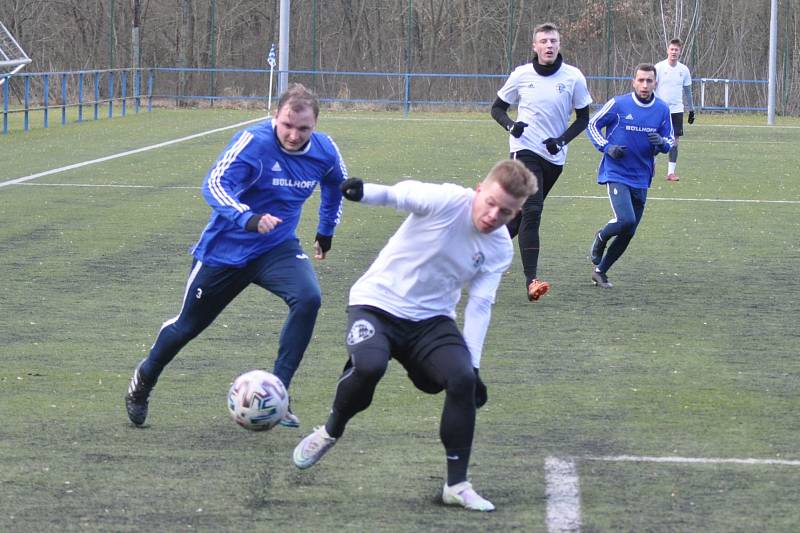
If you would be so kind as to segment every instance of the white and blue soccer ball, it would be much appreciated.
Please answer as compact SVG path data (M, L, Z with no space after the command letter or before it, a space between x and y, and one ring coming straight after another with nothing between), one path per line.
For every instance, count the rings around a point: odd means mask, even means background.
M285 387L278 377L268 372L261 370L253 370L239 375L231 386L228 395L228 408L235 422L248 430L259 431L269 430L280 422L287 412L289 403L289 398Z

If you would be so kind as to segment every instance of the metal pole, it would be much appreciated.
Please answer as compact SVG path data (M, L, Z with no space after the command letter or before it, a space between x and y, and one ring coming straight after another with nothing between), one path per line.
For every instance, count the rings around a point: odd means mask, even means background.
M278 93L281 94L286 91L288 84L289 54L289 39L290 17L290 0L281 0L280 5L280 14L279 21L280 27L279 36L278 65L279 69L278 84Z
M407 39L406 62L406 73L404 81L404 98L403 113L404 119L408 117L410 109L410 77L409 75L412 69L412 44L413 22L413 0L409 0L408 5L407 28Z
M770 9L770 28L768 82L768 125L774 125L775 119L776 74L777 42L777 0L771 0Z
M115 8L115 0L109 0L109 68L111 69L115 68Z
M141 52L140 41L140 15L141 7L140 0L134 0L133 5L133 17L132 40L131 46L132 48L132 63L131 67L134 69L140 68L141 64L141 60L140 56Z
M513 65L513 55L514 33L515 3L516 4L515 0L509 0L508 7L507 36L506 50L507 68L507 72L511 72Z
M215 86L216 64L216 10L217 4L216 0L211 0L209 8L209 67L211 68L209 82L209 96L216 96ZM214 101L212 98L211 103L213 107Z
M611 36L612 30L612 16L613 0L607 0L606 9L607 18L606 23L607 40L606 47L607 52L606 65L606 76L613 76L613 72L611 70L611 54L612 46L611 48L612 40ZM606 98L607 100L611 98L611 80L606 80Z

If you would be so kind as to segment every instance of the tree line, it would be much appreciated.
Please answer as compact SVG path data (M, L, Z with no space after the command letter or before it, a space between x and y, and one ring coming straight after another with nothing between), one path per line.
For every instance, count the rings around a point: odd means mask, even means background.
M764 80L768 78L769 0L296 0L291 3L290 46L290 70L504 74L530 58L531 29L540 22L551 21L561 28L564 60L580 68L588 76L629 76L638 62L655 62L664 58L666 41L676 36L686 42L682 61L688 64L694 77ZM102 68L165 67L264 68L270 45L279 41L280 0L3 0L0 4L0 19L19 41L33 61L27 70L36 72ZM800 26L797 15L799 0L780 0L777 69L777 107L780 114L800 114L800 71L798 64ZM767 88L764 84L744 85L731 96L743 105L765 105ZM356 93L365 81L349 79L344 87L321 87L325 91ZM592 87L594 99L600 101L620 86ZM430 91L447 91L453 88L431 83ZM387 90L379 85L372 93ZM484 84L477 92L490 91ZM180 83L191 84L191 76Z

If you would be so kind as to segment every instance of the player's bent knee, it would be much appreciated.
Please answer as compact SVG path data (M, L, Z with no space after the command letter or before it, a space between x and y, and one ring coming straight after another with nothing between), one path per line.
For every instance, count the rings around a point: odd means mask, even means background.
M355 363L353 366L354 372L360 379L373 382L377 382L383 377L388 367L388 362L382 358L377 358L365 357L361 354L354 357Z
M448 376L447 383L447 391L452 394L467 395L472 396L477 381L474 371L470 368L463 371L455 372Z
M309 291L301 295L298 295L293 304L298 308L310 312L316 312L321 307L322 299L321 293L318 291Z

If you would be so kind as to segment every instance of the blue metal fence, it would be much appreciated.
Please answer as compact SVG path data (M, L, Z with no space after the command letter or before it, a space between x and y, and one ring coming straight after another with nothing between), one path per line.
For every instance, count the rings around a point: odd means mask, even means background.
M29 130L31 113L41 113L44 127L49 127L51 112L59 112L62 126L69 121L69 111L74 110L75 122L84 122L89 111L92 120L100 120L103 108L108 118L127 115L129 104L137 114L143 107L151 112L153 105L213 105L231 101L262 106L266 104L270 78L268 69L200 68L178 68L155 67L140 69L116 69L16 74L7 78L2 85L3 134L9 131L9 116L21 113L23 130ZM414 109L445 107L479 108L489 106L508 74L472 74L290 70L291 81L299 81L315 90L323 103L335 105L376 106L401 109L406 117ZM720 111L766 111L766 80L739 80L712 78L698 78L693 81L700 90L698 109ZM598 106L612 95L630 90L630 77L587 76L590 90Z

